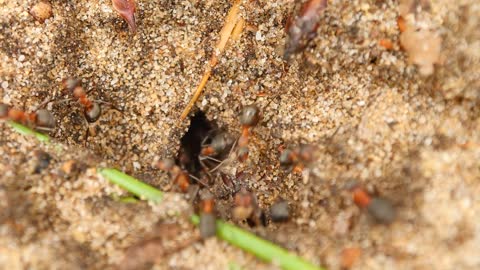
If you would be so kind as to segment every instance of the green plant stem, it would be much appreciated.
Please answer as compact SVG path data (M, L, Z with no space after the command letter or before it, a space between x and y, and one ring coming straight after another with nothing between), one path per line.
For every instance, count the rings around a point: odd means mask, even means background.
M130 192L142 198L152 201L156 202L160 202L163 197L163 192L162 192L155 188L126 174L115 169L107 168L99 168L98 170L101 175L113 183L116 184Z
M240 228L220 220L217 220L216 224L217 226L217 236L226 241L250 253L267 262L273 263L286 270L294 270L298 269L307 270L324 270L322 268L315 266L299 257L276 245ZM192 223L198 225L200 220L197 215L193 215L191 218Z
M39 141L48 143L50 140L49 136L35 131L21 124L11 121L7 121L8 125L10 125L14 130L23 135L31 136L35 136Z

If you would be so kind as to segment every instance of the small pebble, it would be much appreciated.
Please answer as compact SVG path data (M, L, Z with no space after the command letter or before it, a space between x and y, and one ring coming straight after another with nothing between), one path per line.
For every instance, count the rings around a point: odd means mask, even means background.
M53 16L52 8L50 3L46 2L40 2L36 4L30 9L30 13L38 22L42 23L47 19Z

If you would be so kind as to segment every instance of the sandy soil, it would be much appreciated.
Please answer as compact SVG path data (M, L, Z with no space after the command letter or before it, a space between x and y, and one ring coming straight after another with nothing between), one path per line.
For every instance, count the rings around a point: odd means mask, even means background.
M280 197L287 199L292 209L290 222L250 228L247 224L238 224L328 269L340 269L343 249L351 247L361 248L361 254L352 269L480 269L480 225L475 221L480 212L480 163L479 77L480 63L480 2L473 0L458 1L444 0L430 2L428 10L430 26L443 38L440 62L431 76L422 76L399 45L398 1L331 1L321 20L317 36L304 52L288 63L282 59L287 17L300 6L293 0L280 1L244 1L241 12L248 24L239 40L229 44L197 105L215 125L237 136L241 133L238 115L244 105L256 103L264 115L250 142L251 156L245 164L232 159L220 172L231 177L236 185L249 187L257 196L260 207L266 210ZM132 37L127 26L112 9L110 0L51 1L53 17L40 24L28 13L36 0L0 0L0 93L3 102L30 111L45 100L53 100L45 106L56 116L57 126L51 134L61 146L38 145L35 140L18 135L2 123L0 147L0 265L10 269L116 269L125 251L140 241L165 233L154 269L226 269L234 267L276 269L219 240L197 241L198 231L189 224L187 216L196 208L171 184L168 175L153 168L152 161L159 157L176 157L180 144L180 139L189 127L189 121L179 122L179 116L200 79L231 3L224 1L139 1L137 15L138 33ZM116 167L167 192L165 202L155 206L146 203L126 204L114 199L125 192L99 178L95 170L98 165ZM344 186L354 178L371 192L392 200L399 216L392 225L376 225L366 212L355 206ZM86 124L80 105L74 101L57 102L70 97L61 89L61 80L71 76L79 77L93 98L113 103L119 110L107 109L96 124ZM279 168L279 148L297 146L300 142L318 146L317 160L309 167L310 177L306 178ZM219 183L220 173L216 173L215 189L220 217L229 220L233 194ZM45 169L37 170L39 151L45 151L53 158ZM66 174L62 169L70 159L80 166ZM390 39L394 45L390 51L378 45L380 39Z

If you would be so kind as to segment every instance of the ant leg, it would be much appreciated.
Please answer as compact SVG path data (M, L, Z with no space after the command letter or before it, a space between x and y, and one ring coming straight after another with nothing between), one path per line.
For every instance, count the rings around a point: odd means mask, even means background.
M204 156L204 159L210 160L218 163L221 163L222 161L212 157L208 156Z
M193 179L205 187L209 188L208 187L210 186L208 185L204 182L202 181L198 178L193 175L189 174L189 177Z
M35 112L40 109L47 105L47 104L53 100L53 98L46 98L43 102L37 105L33 110L33 112Z
M226 160L221 161L216 167L215 167L208 172L212 173L218 169L224 164Z
M87 147L87 143L89 135L89 128L87 127L84 138L85 138L84 143L84 147Z
M210 135L211 134L207 134L207 136L204 136L206 137L202 140L201 144L201 148L205 148L203 147L208 146L208 144L206 144L206 141L209 139Z
M84 116L83 118L85 121L86 125L87 129L86 127L86 132L84 138L85 138L84 143L84 147L87 147L87 144L90 132L90 124L86 118Z
M65 98L67 99L58 100L53 103L55 104L60 104L68 102L73 100L73 98Z
M101 104L105 104L109 106L113 109L119 112L123 112L123 110L114 105L113 104L113 103L100 100L91 100L93 101Z
M202 158L201 160L199 156L199 161L200 164L204 170L208 178L209 182L212 182L213 177L211 175L209 171L208 167L203 161L203 160Z
M232 154L237 142L237 139L232 145L232 146L229 153L227 157L223 160L215 167L208 172L211 173L220 168L223 164L231 155Z
M35 130L47 133L49 133L54 130L53 128L43 127L35 127Z

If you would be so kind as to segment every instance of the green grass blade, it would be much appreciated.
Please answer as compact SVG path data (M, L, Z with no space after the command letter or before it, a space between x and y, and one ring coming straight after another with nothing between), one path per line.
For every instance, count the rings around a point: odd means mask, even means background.
M156 202L160 202L163 196L163 192L126 174L115 169L107 168L102 169L98 169L100 174L107 179L113 183L118 185L128 191L142 198Z
M12 121L9 121L7 122L14 130L23 135L31 136L35 136L39 141L45 142L49 142L50 140L49 136L35 131L23 125Z
M253 254L264 261L274 263L283 269L288 270L295 270L299 269L306 270L324 270L324 269L313 265L299 257L276 245L270 242L260 238L253 234L220 220L217 220L217 236L230 243L244 250ZM199 217L195 215L191 217L192 222L197 225L199 224Z

